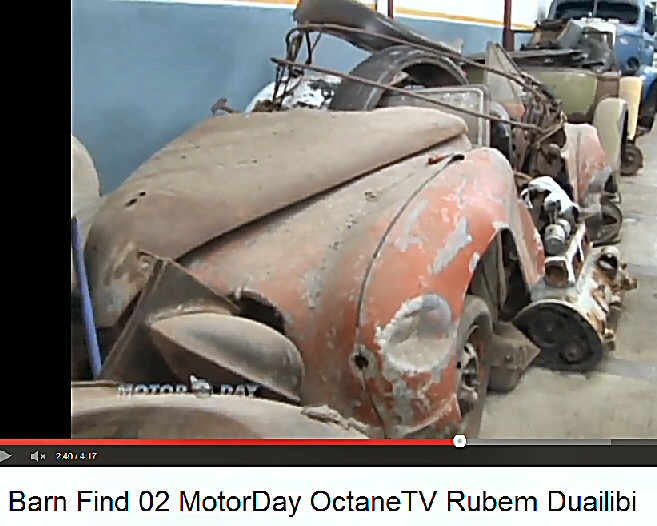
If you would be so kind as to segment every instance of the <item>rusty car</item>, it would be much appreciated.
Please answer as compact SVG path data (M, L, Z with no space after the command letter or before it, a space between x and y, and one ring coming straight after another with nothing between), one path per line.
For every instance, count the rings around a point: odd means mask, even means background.
M275 60L279 67L272 98L258 102L250 112L213 116L166 145L105 199L94 218L85 249L95 324L101 342L102 368L93 382L83 373L72 378L73 436L89 438L221 437L241 438L284 437L387 438L440 438L478 434L487 393L513 390L530 364L572 373L593 372L613 346L624 293L636 286L616 246L593 246L589 218L602 216L600 204L613 174L593 125L567 123L560 104L542 84L519 70L499 46L488 46L484 84L468 83L455 51L370 12L359 19L361 4L346 2L347 20L304 21L288 37L287 57ZM300 59L298 53L312 32L340 35L373 53L359 70L345 75ZM169 395L116 397L117 386L136 383L171 385L199 377L212 386L244 382L260 386L256 397ZM326 111L291 103L288 86L305 70L340 79L332 93L325 89ZM316 14L328 3L302 0L295 15ZM387 38L405 42L391 47Z
M539 156L553 166L548 171L552 176L560 169L555 148L566 146L565 155L595 163L600 176L605 170L604 191L599 204L603 214L594 214L588 221L588 235L596 245L618 242L622 224L622 213L619 206L618 176L621 172L633 174L641 163L641 153L633 142L636 132L638 97L636 79L621 79L619 72L613 68L613 56L603 36L597 37L591 32L576 32L582 39L581 49L561 49L549 51L545 48L554 47L554 27L547 33L542 29L534 32L533 46L542 49L510 53L491 43L484 55L465 56L453 46L430 39L354 0L302 0L293 14L297 25L285 37L286 59L272 59L278 65L276 79L260 91L247 106L246 111L277 111L298 107L332 110L366 110L400 104L437 105L444 110L455 110L461 96L442 95L454 100L436 101L436 93L425 90L468 85L485 86L492 101L491 110L498 118L491 120L490 139L497 148L515 155L514 170L534 176L537 169L526 164L533 157L524 155L527 145L532 144L520 121L532 125L536 119L542 120L544 130L553 125L558 129L545 144L553 153ZM347 75L315 64L314 56L322 35L330 35L346 41L371 54ZM564 79L589 85L592 81L597 87L578 98L559 99L562 89L555 96L555 88ZM580 139L573 135L568 145L563 134L586 134L587 140L580 148L571 146ZM226 108L224 99L212 108L215 113ZM570 124L591 123L591 128L570 126ZM406 94L403 89L411 89L416 96ZM595 54L582 51L590 48L597 50ZM569 61L580 64L561 67ZM460 108L461 115L469 109Z
M642 84L640 77L623 76L613 53L613 34L604 31L605 27L593 20L584 19L577 21L548 20L536 25L529 41L521 45L521 50L510 54L517 65L550 88L561 103L570 123L594 123L600 135L610 132L601 120L613 116L621 125L613 128L613 140L617 143L615 155L608 160L622 175L635 175L643 164L643 155L636 143L637 137L650 131L653 122L647 124L648 128L638 126L640 121L645 123L646 119L640 119ZM516 36L526 31L515 31Z
M629 279L616 247L591 248L584 226L559 216L560 228L572 227L562 254L545 257L546 245L532 216L550 207L537 204L562 194L555 188L520 198L512 167L498 150L471 144L464 119L434 109L401 107L364 112L319 112L312 110L220 116L209 119L170 144L139 169L102 204L89 233L86 254L97 325L103 344L104 362L99 380L117 383L176 383L197 374L213 385L247 380L263 387L258 395L271 403L252 403L247 412L236 411L232 396L216 402L185 395L158 396L151 401L137 395L120 401L107 384L72 385L74 435L142 437L182 435L208 436L217 428L207 420L231 421L236 436L311 436L318 419L343 430L342 421L357 423L353 431L371 437L419 438L477 434L486 392L511 390L532 359L559 370L588 371L596 367L613 339L613 323ZM299 428L278 430L266 426L272 403L298 406ZM182 430L167 424L179 412L187 414L191 405L199 422ZM253 420L264 426L254 435ZM388 133L394 124L400 136Z

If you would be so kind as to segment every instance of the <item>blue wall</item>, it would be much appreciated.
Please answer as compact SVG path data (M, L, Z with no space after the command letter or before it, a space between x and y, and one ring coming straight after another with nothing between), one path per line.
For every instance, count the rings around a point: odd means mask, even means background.
M274 68L268 57L284 55L284 34L292 27L292 10L242 7L126 2L114 0L73 0L73 133L86 145L93 157L100 175L104 193L113 190L136 168L165 144L198 122L210 116L210 108L219 97L226 97L231 106L242 109L261 88L273 80ZM403 21L430 35L451 42L463 38L465 51L481 51L488 40L501 40L501 29L490 27L411 19ZM363 53L336 39L327 39L319 46L318 63L347 71L364 57Z

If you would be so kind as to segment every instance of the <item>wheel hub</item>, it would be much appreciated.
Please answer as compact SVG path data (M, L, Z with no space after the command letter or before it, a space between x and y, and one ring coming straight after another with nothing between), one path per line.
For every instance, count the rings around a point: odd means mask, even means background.
M604 347L601 339L594 328L572 307L566 304L552 303L538 303L532 307L522 312L514 321L516 325L541 351L534 363L539 366L558 371L587 372L593 370L604 356Z
M625 144L623 151L621 169L621 175L628 176L635 175L642 166L643 164L643 155L640 149L634 144Z
M576 363L582 360L586 353L579 345L575 344L568 344L562 352L562 356L565 362L570 363Z
M457 366L459 371L459 378L457 396L460 409L463 417L473 409L479 398L478 391L480 386L479 375L479 358L475 347L472 343L467 342L462 349Z

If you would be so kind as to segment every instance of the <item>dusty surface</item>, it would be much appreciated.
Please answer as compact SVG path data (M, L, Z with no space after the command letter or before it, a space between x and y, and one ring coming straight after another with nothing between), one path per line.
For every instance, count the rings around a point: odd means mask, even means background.
M657 437L657 206L657 131L641 140L640 144L646 158L644 167L637 177L622 179L622 207L625 218L620 247L639 284L639 289L626 295L625 308L619 329L617 349L603 365L601 372L588 376L559 374L539 369L529 370L515 391L507 396L489 396L480 438L653 438Z

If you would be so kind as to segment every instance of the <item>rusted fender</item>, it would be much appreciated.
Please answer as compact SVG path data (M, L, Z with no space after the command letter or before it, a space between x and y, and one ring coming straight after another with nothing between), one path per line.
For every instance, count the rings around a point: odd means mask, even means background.
M571 184L575 192L575 201L581 205L585 205L588 194L599 195L603 189L606 181L612 174L612 170L600 141L595 127L587 124L565 124L565 130L567 139L565 149L567 167Z
M377 411L396 396L385 379L368 374L368 387L376 396L374 406L355 356L365 348L382 360L375 327L385 328L412 299L436 296L439 305L448 305L450 326L457 323L465 292L478 260L498 231L508 228L516 239L520 261L530 287L542 277L544 257L541 244L525 205L518 200L511 167L499 152L491 149L474 149L463 139L384 169L320 197L302 207L291 208L265 222L246 227L228 239L215 241L182 258L181 264L200 281L219 294L252 298L276 309L285 321L285 333L301 352L305 366L302 404L326 404L343 414L374 426L384 426ZM429 392L434 397L428 408L397 428L389 426L391 434L420 424L446 408L453 410L453 363L444 376L444 386L432 388ZM442 156L445 160L434 166L429 158ZM417 401L423 404L425 394L418 392ZM411 391L402 391L403 404ZM445 418L459 418L453 411ZM461 161L458 152L468 152ZM417 381L421 390L428 384Z
M627 140L633 142L636 137L641 105L642 93L643 85L645 81L642 77L636 76L627 76L620 79L619 97L627 104L628 119L627 126Z
M544 255L542 245L527 209L517 198L517 191L509 165L498 151L484 148L474 150L461 161L449 165L440 176L432 180L411 200L386 234L366 278L360 303L358 345L353 355L366 358L361 371L369 393L384 424L386 436L399 437L433 426L437 432L459 422L461 417L456 397L456 358L455 337L465 296L478 263L500 231L509 231L514 239L526 282L530 289L543 275ZM404 344L416 339L414 346Z
M464 134L459 139L442 145L428 152L389 166L297 206L288 208L262 221L249 225L224 238L218 238L183 257L180 262L190 274L217 294L265 307L259 310L279 313L274 318L283 321L283 331L301 352L306 370L302 390L302 405L325 404L345 415L378 426L376 414L363 390L362 380L352 367L351 356L355 343L355 330L358 324L358 304L365 275L376 253L378 245L387 228L414 193L429 179L440 176L445 164L432 165L427 161L434 155L450 156L472 148Z
M72 385L71 436L77 439L295 439L313 438L368 439L353 424L327 411L309 411L305 408L268 400L235 395L217 395L202 399L191 394L174 394L117 396L117 386L106 385L95 386L91 383L77 385Z
M214 117L202 123L172 142L143 165L115 192L109 196L96 216L87 245L87 257L98 326L111 327L140 289L148 274L148 265L141 264L138 253L143 251L175 260L192 249L248 223L394 162L462 134L467 129L462 119L430 109L410 108L396 108L365 112L321 112L297 109L280 113L247 113Z
M626 139L629 116L629 109L627 101L614 97L610 97L601 101L595 109L592 124L596 129L602 147L606 154L607 160L613 172L618 174L621 170L623 153L623 145Z

